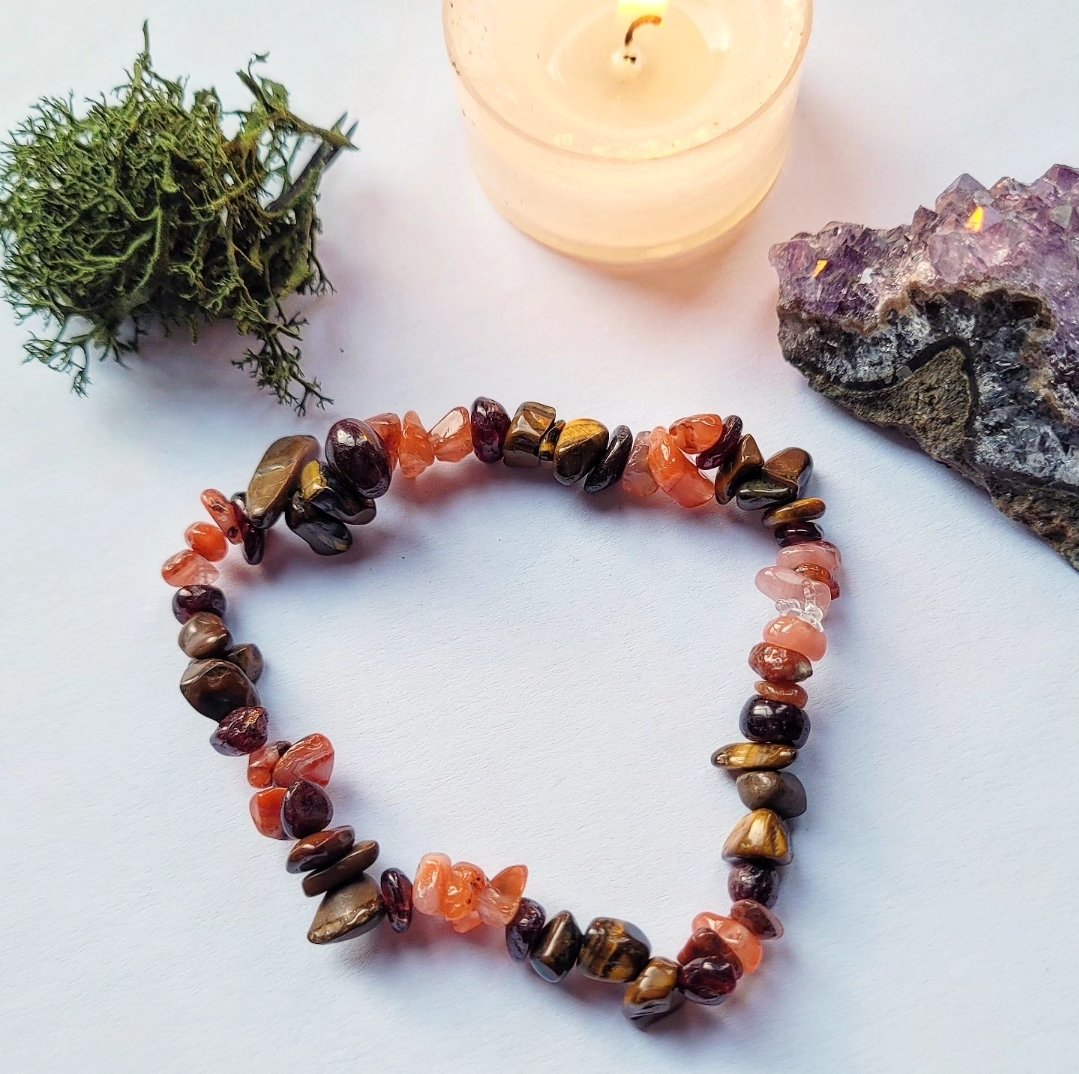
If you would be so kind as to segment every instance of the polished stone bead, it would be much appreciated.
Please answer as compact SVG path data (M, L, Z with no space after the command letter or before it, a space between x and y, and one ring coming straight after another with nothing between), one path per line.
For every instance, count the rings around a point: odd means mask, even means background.
M773 771L748 771L739 776L736 782L736 788L742 802L751 810L763 808L771 809L782 817L789 819L805 814L807 807L807 794L804 786L798 777L792 773Z
M677 962L681 965L686 965L699 959L708 958L730 962L738 978L743 975L743 967L733 947L726 942L716 931L706 927L695 926L691 936L677 955Z
M231 648L222 654L222 658L240 667L252 683L257 683L264 671L264 662L262 654L258 646L252 643L242 643Z
M592 920L584 933L578 957L578 968L582 974L592 979L622 983L632 981L641 973L651 956L650 943L642 931L630 923L614 918L601 917Z
M282 827L290 838L299 839L324 829L331 823L333 815L332 803L326 791L319 785L306 780L302 780L289 786L282 803Z
M212 747L221 754L231 756L249 755L266 746L268 731L268 719L266 710L258 706L238 708L225 716L212 733L210 740Z
M637 433L632 445L629 458L622 479L622 488L628 494L639 499L645 499L655 494L659 487L650 469L649 462L651 431Z
M817 606L823 613L828 611L832 599L829 588L825 585L789 568L774 566L770 566L759 571L755 579L756 588L775 602L793 600L803 604L811 603Z
M390 456L382 439L371 425L355 419L343 419L335 424L328 433L325 448L326 459L334 475L340 478L350 490L361 496L377 499L388 491L391 482L392 470Z
M257 529L269 529L280 516L293 493L299 486L301 472L306 464L318 456L319 444L314 437L306 435L294 435L278 439L267 449L251 477L246 493L247 515Z
M415 909L423 914L431 916L440 916L443 896L452 871L452 861L443 853L429 853L422 857L417 867L413 882L413 900Z
M774 906L778 899L781 871L774 866L758 862L740 862L732 866L728 875L728 893L733 902L749 899L768 907Z
M453 409L431 428L428 434L435 458L441 462L454 463L462 460L472 453L473 449L469 409L462 406Z
M440 914L446 921L455 922L464 919L476 912L480 896L487 884L486 874L479 867L467 862L458 862L451 867L441 894L440 903Z
M402 435L402 419L394 412L383 412L366 419L366 423L380 436L388 457L391 474L397 468Z
M758 695L767 699L795 706L799 708L805 708L809 699L806 690L798 684L792 683L770 683L762 680L755 683L754 688Z
M759 474L748 479L736 487L736 497L738 508L747 511L762 510L791 501L797 494L790 487L763 474Z
M814 662L819 661L827 654L827 636L823 629L799 615L788 613L778 617L767 625L763 634L763 640L767 643L789 649Z
M826 503L820 498L803 498L769 509L762 517L762 521L765 526L772 529L789 524L812 522L822 517L826 512Z
M169 558L161 568L162 579L169 585L178 588L188 588L200 585L210 585L218 579L220 572L216 566L190 549L186 549Z
M342 554L348 551L353 541L353 535L346 524L321 511L297 491L289 502L285 516L286 524L290 530L306 542L313 552L321 556L330 556Z
M541 463L553 463L557 446L566 424L564 420L556 420L550 427L544 435L539 445L539 459Z
M405 413L402 423L402 434L399 455L399 465L403 476L411 480L417 478L435 463L435 454L431 440L417 412L410 410Z
M776 682L802 682L813 674L811 662L802 654L782 646L762 642L751 650L749 661L750 668L765 680Z
M212 658L192 661L184 671L180 685L181 692L190 705L203 715L219 721L235 709L259 705L258 691L239 667L225 660Z
M739 771L753 769L772 769L785 768L794 762L797 757L797 750L789 746L747 742L728 744L716 751L712 757L712 765L732 771Z
M790 864L792 856L789 832L782 818L771 809L757 809L743 817L733 829L724 846L722 856L726 861L755 860L770 861L780 865Z
M708 413L695 415L678 420L669 427L668 432L679 449L688 454L696 455L713 445L723 433L723 419L719 414Z
M739 725L740 731L746 738L756 742L786 745L799 749L807 742L810 731L810 722L806 713L801 709L792 705L773 701L755 695L746 702L741 711Z
M555 447L553 461L555 479L565 485L572 485L582 480L600 462L607 450L610 440L609 432L606 426L592 419L574 419L566 424Z
M376 505L374 500L360 495L352 491L325 466L314 459L302 471L299 491L303 500L313 505L318 511L345 524L354 526L370 524L376 516Z
M255 526L247 514L246 494L241 492L234 495L231 501L235 508L240 529L242 549L245 561L250 565L257 565L261 563L265 554L266 531Z
M827 586L832 600L838 599L841 594L841 589L834 575L828 570L816 564L804 563L791 568L793 573L801 575L810 580ZM804 546L791 546L795 548Z
M777 566L798 570L799 566L816 565L826 570L834 577L838 575L842 562L842 558L837 548L828 541L818 541L805 543L781 549L777 555Z
M503 442L503 460L506 465L515 468L534 468L540 466L539 449L544 436L557 418L554 408L535 402L525 402L518 409L510 423Z
M501 927L508 925L515 918L527 881L528 871L525 865L514 865L504 869L490 879L479 897L476 909L482 922L488 926Z
M743 434L743 423L741 418L735 414L725 419L722 432L716 441L699 454L696 461L698 468L702 470L712 470L723 466L735 453Z
M231 544L241 544L240 524L236 514L235 507L223 493L215 489L207 489L202 492L200 499L203 505L213 520Z
M777 939L781 938L784 930L780 921L770 910L756 900L742 899L733 903L730 912L730 918L744 926L757 937L762 940Z
M779 546L784 548L799 544L822 540L823 532L814 522L801 522L799 523L790 523L777 526L773 532Z
M763 948L758 938L744 925L728 916L705 912L696 915L693 920L693 930L703 929L713 931L732 949L743 972L748 975L756 973L763 960Z
M629 460L634 440L633 435L628 426L620 425L612 431L606 451L585 477L584 488L586 493L595 494L606 490L619 482L622 478Z
M179 647L185 654L193 659L201 659L217 655L232 646L231 635L223 620L219 616L209 612L199 612L189 618L181 627L178 638Z
M335 757L335 751L329 739L321 733L314 733L299 740L286 752L274 770L274 785L287 787L302 780L306 780L322 786L328 785L332 775Z
M568 911L562 911L547 921L530 951L529 962L534 971L544 980L552 983L560 981L570 973L576 964L582 941L582 934L572 914Z
M625 1017L642 1029L677 1010L685 1002L685 996L678 987L679 964L672 960L658 957L650 960L637 978L628 985L623 995L622 1011Z
M811 456L802 449L791 447L778 452L763 463L763 472L769 477L790 486L799 497L803 495L812 475L813 463Z
M271 786L273 772L280 759L290 747L290 742L282 740L267 744L255 751L249 756L247 771L247 782L252 786L258 788L267 788Z
M350 851L326 867L306 874L301 883L304 894L310 898L338 888L356 879L374 864L380 851L379 844L371 839L356 844Z
M715 495L717 502L724 505L729 503L735 496L739 487L745 482L759 473L764 460L753 436L748 434L741 437L734 449L718 469L715 480Z
M681 967L678 980L678 986L688 1000L702 1005L715 1006L722 1004L737 985L738 977L731 963L720 959L699 959Z
M281 813L286 789L272 787L258 791L251 799L249 807L251 816L257 830L266 837L282 840L289 838L285 833L281 820Z
M503 444L510 425L510 417L506 410L495 400L485 397L479 397L474 401L470 417L474 455L482 462L490 464L499 461L503 455Z
M354 829L348 825L320 831L299 839L291 850L286 860L286 871L292 874L306 873L325 868L338 861L352 850L354 845Z
M208 585L194 585L178 589L172 599L172 608L175 618L183 625L195 615L204 612L211 613L223 618L227 611L227 601L223 592L218 588Z
M648 464L652 475L660 488L679 505L688 509L695 509L703 506L712 500L714 492L712 481L699 471L675 444L669 433L663 427L657 427L652 432L649 444Z
M195 522L188 526L184 533L185 541L191 550L211 562L216 562L222 560L226 557L229 545L223 532L217 526L207 522Z
M532 946L542 933L546 921L544 908L530 898L522 898L513 917L506 927L505 934L507 948L511 957L517 961L523 961L527 959Z
M310 943L325 944L356 938L376 928L384 917L385 913L379 886L373 878L364 875L350 883L326 894L316 913L307 936Z
M380 881L380 889L390 928L396 933L405 933L412 923L413 909L412 884L408 877L400 870L391 867L382 873Z

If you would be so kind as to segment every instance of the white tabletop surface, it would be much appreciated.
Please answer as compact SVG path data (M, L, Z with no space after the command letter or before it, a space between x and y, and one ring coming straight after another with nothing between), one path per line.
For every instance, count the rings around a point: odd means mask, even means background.
M838 218L892 226L962 173L1032 179L1057 160L1076 163L1079 9L1065 0L874 3L821 0L790 161L772 197L729 249L706 265L621 278L559 258L519 235L490 208L470 175L434 0L393 3L47 2L20 6L0 36L0 128L9 129L41 93L91 94L118 81L150 16L159 66L244 101L231 72L262 50L304 114L328 120L348 108L362 147L326 179L323 255L338 292L311 305L306 350L337 404L300 422L228 368L241 343L228 328L152 346L127 369L98 368L88 400L70 396L64 377L17 362L25 330L0 316L0 397L5 463L3 716L8 734L0 790L5 876L0 895L0 1063L6 1071L292 1071L885 1072L1070 1072L1077 1069L1076 608L1079 579L1065 563L948 470L816 397L777 353L769 244ZM798 765L811 797L777 908L788 933L722 1010L693 1009L643 1035L621 1019L617 988L545 985L486 929L463 940L426 920L410 934L319 949L304 940L314 905L248 820L243 765L209 750L210 723L187 708L175 689L183 664L158 567L199 512L200 489L242 487L264 446L283 432L323 433L334 418L414 407L429 421L482 393L514 405L528 397L637 429L703 409L740 413L768 449L798 443L816 454L829 532L843 547L850 581L829 623L832 650L811 684L814 734ZM721 842L741 810L732 786L708 764L711 751L732 738L751 680L744 658L768 612L751 579L774 552L766 536L726 515L592 503L548 481L518 480L471 462L393 491L353 556L323 563L284 533L261 576L228 567L235 632L267 652L264 694L279 735L326 731L339 749L333 791L340 819L383 844L382 864L412 869L423 851L440 850L493 871L520 860L531 866L530 892L549 909L632 919L664 954L677 951L697 910L726 908Z

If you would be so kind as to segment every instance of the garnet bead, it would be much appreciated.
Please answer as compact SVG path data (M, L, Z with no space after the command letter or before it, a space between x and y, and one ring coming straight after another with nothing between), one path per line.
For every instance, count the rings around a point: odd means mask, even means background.
M504 441L511 421L509 414L501 404L494 400L486 397L479 397L474 401L470 416L470 420L474 454L482 462L490 464L496 463L502 458Z
M744 705L740 715L739 726L742 733L746 738L757 742L778 744L801 748L809 738L810 722L805 712L795 706L769 700L754 694Z
M186 623L192 616L200 612L209 612L223 618L227 611L227 601L223 592L214 586L206 585L193 585L178 589L172 598L172 608L175 618L182 624Z
M799 544L821 540L823 536L822 530L814 522L799 522L776 526L774 534L779 546L784 548Z
M281 807L281 822L284 832L291 838L300 839L326 828L332 820L333 808L331 800L321 786L306 780L300 780L287 788Z
M731 867L728 877L728 893L732 901L752 900L766 907L773 907L777 901L781 874L779 869L766 863L754 862L741 862Z
M522 898L514 915L505 930L507 948L511 957L517 961L523 961L527 959L532 946L537 940L545 925L545 912L542 906L529 898Z
M752 899L745 899L734 902L730 911L730 918L744 926L758 938L764 940L781 938L784 930L780 920L762 904Z
M705 927L695 927L691 936L677 956L678 964L685 965L697 960L707 958L729 962L734 970L736 977L740 978L743 974L743 967L734 948L713 929Z
M380 889L390 928L396 933L404 933L411 926L413 911L412 884L408 877L400 870L392 868L384 871L381 876Z
M714 443L698 455L696 464L700 470L711 470L723 466L732 456L738 447L743 431L743 423L741 418L733 414L724 421L722 433Z
M603 457L591 470L585 478L584 487L586 493L595 494L606 490L620 481L627 467L634 441L633 434L627 425L619 425L613 430L608 447Z
M380 436L368 423L354 419L342 419L329 430L325 446L326 459L333 472L343 480L350 489L359 495L375 499L385 494L391 485L392 469L389 454Z
M693 1002L704 1005L715 1006L722 1004L737 985L738 977L731 963L720 959L698 959L682 967L679 974L678 983L686 998Z
M267 740L268 720L266 709L257 706L238 708L227 715L216 728L210 738L211 745L219 753L230 756L249 755L265 746Z

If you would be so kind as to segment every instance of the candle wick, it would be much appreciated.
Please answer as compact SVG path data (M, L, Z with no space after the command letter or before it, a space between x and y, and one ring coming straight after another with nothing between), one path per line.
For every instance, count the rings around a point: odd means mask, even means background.
M630 26L626 34L624 44L627 49L631 47L635 33L638 29L644 25L655 25L657 26L662 24L662 17L656 14L646 14L636 19Z

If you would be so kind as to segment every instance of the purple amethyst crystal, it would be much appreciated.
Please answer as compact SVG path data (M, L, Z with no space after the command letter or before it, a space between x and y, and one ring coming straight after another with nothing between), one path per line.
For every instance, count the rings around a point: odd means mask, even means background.
M1030 527L1079 570L1079 171L1059 164L1030 186L1005 178L989 189L964 174L941 194L933 209L919 208L910 225L881 231L850 224L831 224L816 235L800 234L771 250L771 261L779 276L779 338L785 357L808 377L811 386L866 420L906 432L928 453L987 490L1000 510Z

